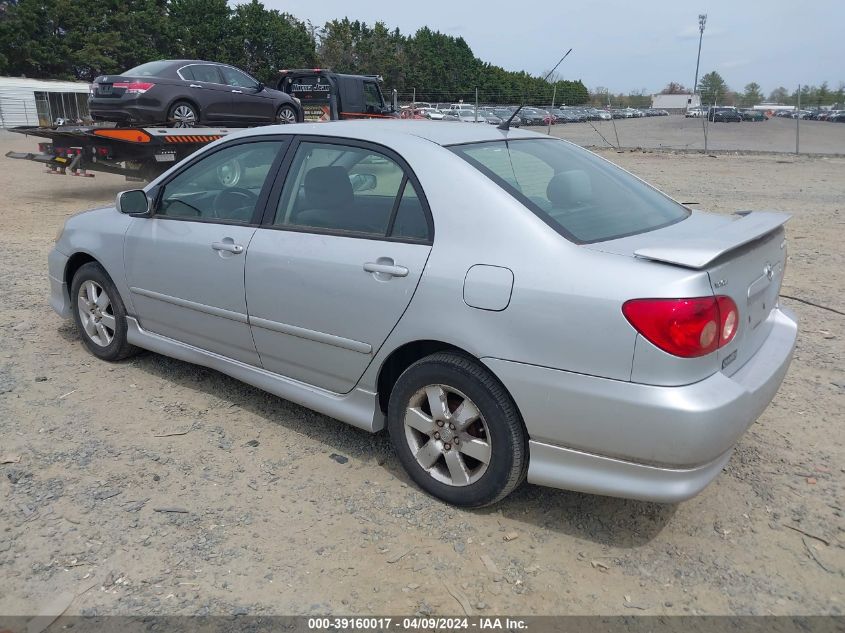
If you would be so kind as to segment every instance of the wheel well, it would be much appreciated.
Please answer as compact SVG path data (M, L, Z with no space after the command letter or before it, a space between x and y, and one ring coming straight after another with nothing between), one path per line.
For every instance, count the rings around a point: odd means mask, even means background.
M390 395L395 384L401 374L412 364L425 357L438 352L447 351L455 351L472 356L463 350L453 345L435 340L422 340L405 344L393 351L383 363L378 376L377 386L380 409L386 414Z
M73 278L78 270L84 265L91 262L98 262L95 258L87 253L80 252L71 256L65 268L65 281L69 289L70 288Z

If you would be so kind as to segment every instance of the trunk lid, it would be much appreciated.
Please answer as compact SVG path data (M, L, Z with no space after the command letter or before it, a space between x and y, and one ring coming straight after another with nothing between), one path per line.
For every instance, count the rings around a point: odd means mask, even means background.
M738 332L730 344L718 350L718 361L722 370L729 375L739 369L763 344L773 326L767 318L777 304L786 261L786 245L783 224L790 218L788 214L769 212L742 212L729 216L694 211L688 219L670 226L650 232L586 246L594 250L650 260L668 265L707 271L714 295L728 295L738 307Z

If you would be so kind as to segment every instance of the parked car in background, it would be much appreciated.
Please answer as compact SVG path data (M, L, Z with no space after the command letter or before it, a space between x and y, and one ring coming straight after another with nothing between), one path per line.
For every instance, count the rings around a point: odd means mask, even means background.
M524 125L544 125L546 122L548 114L533 107L524 107L519 111L519 115Z
M73 319L82 345L102 361L119 361L142 348L210 368L370 432L387 431L399 461L419 487L449 504L476 507L498 502L524 481L592 493L674 503L695 495L723 471L737 442L774 397L789 367L797 335L796 318L777 301L786 261L785 214L769 212L729 215L690 210L615 165L574 144L523 130L399 120L261 127L235 133L194 153L143 189L121 192L114 205L67 218L48 259L51 306L63 317ZM56 336L58 353L73 343Z
M741 117L743 121L766 121L767 119L764 112L760 110L748 109L744 109L739 111Z
M91 116L95 121L106 121L128 124L168 124L174 127L192 127L198 125L247 125L257 123L293 123L304 120L302 108L289 94L269 88L240 69L225 64L195 60L161 60L143 64L118 75L99 75L91 85L88 105Z
M689 108L685 113L685 118L700 118L706 116L707 111L703 108Z
M513 114L513 110L510 110L506 108L493 108L492 113L496 116L505 121L509 120ZM512 118L510 125L512 127L519 128L522 124L522 118L518 115Z
M731 106L724 106L720 107L711 107L708 111L708 120L712 122L742 122L742 117L736 108Z
M431 120L441 120L444 118L444 114L440 111L432 107L424 107L419 110L425 117Z

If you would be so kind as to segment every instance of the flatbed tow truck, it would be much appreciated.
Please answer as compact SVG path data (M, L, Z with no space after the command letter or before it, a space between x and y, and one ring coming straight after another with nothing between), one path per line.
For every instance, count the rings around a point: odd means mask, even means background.
M155 127L127 128L76 126L52 127L17 127L9 131L48 139L48 142L39 142L37 153L7 151L6 158L35 161L44 165L47 174L93 177L95 171L123 175L130 181L150 181L170 167L203 146L237 130L237 128L159 128Z
M47 140L38 143L38 152L6 152L6 158L28 160L43 164L47 174L93 177L95 171L120 175L131 181L150 181L203 146L243 128L201 128L70 126L42 127L14 127L10 131ZM279 88L298 98L306 111L306 121L322 121L359 118L395 118L395 102L392 108L385 102L376 76L336 74L327 69L280 70Z

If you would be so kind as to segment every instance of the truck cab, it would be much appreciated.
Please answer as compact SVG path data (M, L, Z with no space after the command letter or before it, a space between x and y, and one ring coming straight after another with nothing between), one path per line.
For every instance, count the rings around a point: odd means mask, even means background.
M335 73L327 69L296 69L280 71L280 79L276 88L299 100L304 111L304 121L322 121L363 118L394 118L398 116L393 106L386 102L379 84L380 78L374 75L351 75Z

